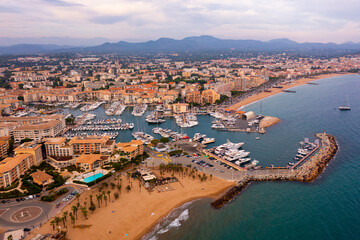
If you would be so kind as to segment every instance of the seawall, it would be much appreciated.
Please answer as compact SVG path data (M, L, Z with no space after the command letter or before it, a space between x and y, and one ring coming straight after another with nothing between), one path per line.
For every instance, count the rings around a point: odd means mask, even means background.
M338 149L338 147L334 136L324 133L319 133L315 135L321 140L322 148L312 157L301 166L297 169L293 170L288 170L279 174L276 170L272 171L267 171L266 174L251 175L246 175L242 180L238 182L238 185L232 188L221 197L210 204L215 208L219 209L236 198L241 191L245 189L248 184L253 181L290 181L311 182L319 176L322 172L326 166L335 155Z

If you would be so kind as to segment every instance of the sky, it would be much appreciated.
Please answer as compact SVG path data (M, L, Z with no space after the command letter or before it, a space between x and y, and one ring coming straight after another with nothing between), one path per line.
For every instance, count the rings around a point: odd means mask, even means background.
M0 0L0 37L22 38L27 37L63 37L86 38L104 37L113 41L125 40L135 42L151 40L155 40L161 37L168 37L178 39L191 36L210 35L224 39L254 39L263 41L279 38L287 38L300 42L333 42L340 43L349 41L360 42L360 0L354 0L220 0L109 0Z

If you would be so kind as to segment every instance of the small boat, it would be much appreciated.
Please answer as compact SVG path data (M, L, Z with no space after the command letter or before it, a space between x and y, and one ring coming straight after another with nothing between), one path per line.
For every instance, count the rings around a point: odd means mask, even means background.
M261 138L259 137L254 138L257 140L258 140Z
M348 97L346 97L345 102L346 103L342 106L340 106L337 108L341 111L344 111L351 110L349 102Z

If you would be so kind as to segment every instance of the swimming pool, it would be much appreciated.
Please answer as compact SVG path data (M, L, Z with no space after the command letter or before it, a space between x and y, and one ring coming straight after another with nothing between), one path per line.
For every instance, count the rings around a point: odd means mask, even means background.
M105 175L102 173L98 173L94 175L92 175L83 179L82 181L86 183L92 182L93 181Z

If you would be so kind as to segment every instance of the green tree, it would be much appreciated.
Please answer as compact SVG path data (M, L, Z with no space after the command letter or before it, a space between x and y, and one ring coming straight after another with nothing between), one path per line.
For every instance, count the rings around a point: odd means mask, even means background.
M160 142L158 139L153 139L152 141L151 139L151 143L154 147L155 146Z
M86 208L87 207L81 207L81 211L83 214L85 218L86 220L87 218L88 212Z
M161 137L160 142L164 143L168 143L169 142L169 138L165 137Z
M74 205L74 207L73 205L71 209L72 209L73 214L76 218L77 220L77 215L78 207Z

